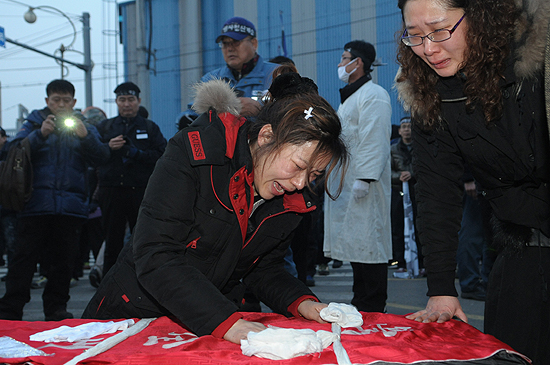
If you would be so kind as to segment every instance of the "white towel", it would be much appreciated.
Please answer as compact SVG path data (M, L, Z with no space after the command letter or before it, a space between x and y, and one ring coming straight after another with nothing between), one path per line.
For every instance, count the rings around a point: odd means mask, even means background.
M354 306L341 303L329 303L328 307L323 308L320 313L321 318L326 321L332 323L332 332L336 337L336 338L333 344L333 349L336 356L338 365L350 365L352 364L346 351L341 342L341 327L359 327L363 325L363 321L362 316Z
M354 306L348 304L338 303L330 303L327 307L323 308L320 313L321 318L327 322L336 323L343 328L350 327L359 327L363 325L363 321L362 316Z
M132 319L129 319L118 322L111 321L107 322L89 322L75 327L63 326L34 334L30 336L30 341L57 342L74 342L85 339L89 339L102 334L114 333L119 330L124 330L134 325L134 321Z
M246 340L241 340L241 348L244 355L260 357L275 360L290 359L299 356L320 352L331 344L337 338L333 333L326 331L314 331L310 329L295 329L271 327L259 332L249 332Z
M275 360L290 359L296 357L319 352L334 343L333 347L338 360L338 364L342 365L351 363L347 354L340 341L340 335L341 327L360 327L363 323L362 316L353 305L337 303L331 303L320 311L320 315L323 320L333 323L331 332L321 330L316 332L310 329L294 329L270 327L260 332L249 332L247 336L247 340L241 340L241 348L244 355L251 356L255 356Z

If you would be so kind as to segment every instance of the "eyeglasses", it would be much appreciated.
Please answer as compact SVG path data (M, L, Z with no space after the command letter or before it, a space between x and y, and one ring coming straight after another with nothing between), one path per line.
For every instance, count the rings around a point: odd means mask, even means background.
M423 44L424 39L426 38L433 42L442 42L450 39L452 35L464 18L465 16L464 14L451 30L445 29L439 29L434 31L430 33L425 36L406 36L407 32L406 28L401 37L401 41L407 46L412 47L417 46Z
M239 47L241 43L249 38L250 37L247 37L241 40L235 40L233 39L229 41L222 41L218 42L219 47L223 49L230 48L234 47L235 48Z
M354 57L350 57L342 56L341 58L341 62L344 62L346 60L350 60L350 61L356 58Z

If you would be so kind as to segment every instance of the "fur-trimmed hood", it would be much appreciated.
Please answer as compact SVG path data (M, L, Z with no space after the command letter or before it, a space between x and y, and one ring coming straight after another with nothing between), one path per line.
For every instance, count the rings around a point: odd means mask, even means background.
M548 28L550 20L550 0L515 0L517 6L521 8L523 21L518 22L515 36L517 41L523 40L521 45L516 49L516 61L514 66L514 70L517 76L521 78L528 78L543 70L544 66L545 48L550 46L546 44ZM405 110L410 111L411 104L414 100L414 93L413 88L408 80L403 82L395 83L399 98L402 102ZM398 70L396 78L400 75Z
M213 79L206 82L199 82L193 86L195 93L194 103L192 107L199 115L207 112L211 108L215 109L218 114L229 113L236 116L240 115L241 109L241 103L233 89L228 83L220 79Z

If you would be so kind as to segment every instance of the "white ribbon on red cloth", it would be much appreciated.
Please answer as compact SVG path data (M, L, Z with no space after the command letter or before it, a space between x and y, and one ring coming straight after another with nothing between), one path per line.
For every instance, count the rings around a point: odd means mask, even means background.
M241 348L244 355L261 357L276 360L288 359L320 352L332 344L339 365L352 365L346 351L341 343L340 336L342 327L360 327L363 323L362 315L357 310L354 306L340 303L330 303L327 307L323 308L320 313L320 317L324 320L331 323L332 332L320 330L316 331L309 329L275 328L271 327L259 332L249 332L246 340L241 340Z

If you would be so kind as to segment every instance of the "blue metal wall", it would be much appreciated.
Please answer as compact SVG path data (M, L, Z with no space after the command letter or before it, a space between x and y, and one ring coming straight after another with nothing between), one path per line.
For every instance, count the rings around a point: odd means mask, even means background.
M215 42L215 40L219 34L221 28L225 21L234 15L233 6L233 1L209 0L204 0L201 2L202 10L202 31L203 53L203 69L205 73L225 65L225 63L220 48Z
M128 57L128 46L129 48L128 39L128 31L126 26L125 26L128 22L128 9L127 5L132 4L134 2L124 3L119 6L119 17L118 21L121 26L120 41L122 42L123 52L123 60L124 58L123 66L123 70L125 77L125 81L127 81L127 76L125 76L129 74L129 63L130 61ZM104 96L104 100L108 97ZM112 117L111 115L107 117Z
M152 2L152 23L153 35L151 48L155 53L155 57L151 57L150 72L150 79L151 103L150 118L158 124L164 136L169 139L177 130L175 123L176 116L182 108L181 102L180 83L179 14L178 0L166 0L160 1L147 0L146 4L150 1ZM148 40L150 26L148 9L146 9L146 39Z
M129 16L128 7L136 5L135 1L127 2L120 5L121 38L123 43L125 80L129 79L129 63L134 63L134 70L136 66L145 67L149 63L149 93L150 97L149 118L158 124L163 134L167 139L174 135L176 131L175 121L177 113L181 110L180 81L179 19L178 0L166 0L160 1L144 0L145 47L148 48L150 35L152 34L150 46L152 53L150 59L146 56L142 59L130 60L128 46L128 24L135 25L136 18ZM142 90L142 96L146 91L144 85L138 85ZM151 12L148 10L151 3Z
M175 133L174 119L191 100L181 100L180 69L193 65L181 65L178 55L186 50L179 50L179 28L183 27L185 36L202 38L203 65L194 65L202 68L203 73L225 65L222 54L215 41L224 22L232 16L242 16L251 20L257 26L259 45L258 53L267 60L282 53L281 42L281 11L286 38L287 56L296 60L300 72L316 81L321 95L337 108L339 104L339 89L346 85L337 78L337 66L345 43L353 39L363 39L376 45L378 56L388 65L376 68L375 80L391 94L393 112L392 121L395 125L404 114L393 89L393 81L398 68L395 59L397 35L401 26L401 16L394 0L349 0L345 1L325 0L304 1L301 6L288 0L271 1L267 0L201 0L201 35L195 34L196 28L185 34L185 24L179 24L178 5L182 0L169 0L157 1L145 0L146 7L152 1L153 27L153 39L152 48L156 50L156 73L152 71L150 76L151 92L151 119L158 123L167 139ZM358 9L363 12L360 18L353 12ZM357 34L359 30L366 29L367 34ZM297 39L308 44L298 44ZM296 35L292 31L299 28ZM311 4L310 10L306 4Z
M287 51L287 57L292 58L292 39L287 35L292 33L291 16L291 0L280 0L276 1L257 1L258 15L258 21L256 25L259 36L259 46L258 53L267 60L276 56L282 55L281 38L282 33L280 12L282 11L283 23L285 30L286 47Z
M390 93L392 104L392 124L399 124L400 118L406 115L398 100L396 91L393 87L395 76L398 70L398 65L396 61L396 54L398 38L402 24L401 16L395 0L377 0L376 5L376 9L377 15L376 19L377 23L377 51L387 65L383 67L383 72L378 72L378 83L386 89Z
M340 102L339 89L346 85L338 79L337 66L340 61L344 45L351 40L350 15L350 1L317 0L315 12L316 17L317 65L317 81L320 95L327 99L336 110Z

